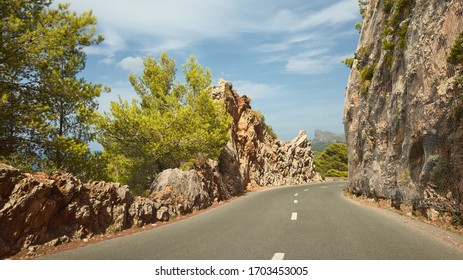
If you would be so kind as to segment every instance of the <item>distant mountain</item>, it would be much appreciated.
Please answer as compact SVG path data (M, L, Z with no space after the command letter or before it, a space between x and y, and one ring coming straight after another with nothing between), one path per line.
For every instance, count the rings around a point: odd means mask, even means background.
M312 146L312 150L316 152L321 152L332 143L346 143L346 141L345 134L338 134L327 131L323 131L318 129L314 131L314 138L315 139L311 140Z

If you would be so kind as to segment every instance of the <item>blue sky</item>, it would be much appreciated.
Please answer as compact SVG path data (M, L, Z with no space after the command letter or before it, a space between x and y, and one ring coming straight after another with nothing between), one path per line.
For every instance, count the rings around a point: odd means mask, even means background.
M361 21L357 0L284 0L278 1L246 0L67 0L71 5L70 9L79 12L92 9L98 20L97 32L104 35L105 41L98 46L87 48L87 65L82 74L87 80L110 86L113 91L100 97L100 110L108 110L110 101L118 98L131 99L135 96L127 78L129 73L139 73L142 69L142 58L149 54L157 59L163 50L176 60L178 70L193 53L202 65L211 68L215 85L220 77L232 82L239 95L246 94L252 98L251 106L265 115L266 122L271 125L282 140L289 140L296 136L299 130L306 130L311 138L316 128L343 133L342 116L344 95L349 69L339 62L345 57L352 56L357 45L359 34L354 28L355 23ZM179 71L177 78L182 76Z

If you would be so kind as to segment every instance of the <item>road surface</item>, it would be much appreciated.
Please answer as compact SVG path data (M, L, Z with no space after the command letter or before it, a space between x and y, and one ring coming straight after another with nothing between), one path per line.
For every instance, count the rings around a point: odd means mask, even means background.
M359 205L343 197L342 192L345 183L335 182L293 187L283 187L249 193L222 206L209 210L185 220L131 235L105 241L76 249L42 257L42 259L166 259L170 260L237 259L307 259L311 260L324 259L445 259L463 259L463 253L454 246L430 234L429 225L424 225L386 210ZM451 234L435 229L445 238ZM456 241L463 241L459 237L451 235Z

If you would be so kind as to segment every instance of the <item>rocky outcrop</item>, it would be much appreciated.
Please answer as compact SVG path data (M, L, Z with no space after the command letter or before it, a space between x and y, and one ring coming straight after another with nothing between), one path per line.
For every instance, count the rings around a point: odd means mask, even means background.
M233 122L231 128L231 140L228 146L233 155L237 155L237 159L239 163L240 173L242 177L244 186L250 185L259 186L276 186L308 183L319 179L314 169L311 147L305 131L300 131L298 135L291 141L286 143L275 139L270 132L270 128L266 125L262 116L251 108L250 103L250 98L246 96L239 96L230 82L220 80L218 84L213 90L212 94L214 99L220 100L224 100L228 111L233 118Z
M310 143L305 132L301 131L292 141L286 143L273 138L261 115L257 112L253 111L250 105L250 98L246 96L239 96L230 82L220 80L217 86L213 88L212 95L215 100L224 100L228 113L234 118L230 128L230 139L217 162L208 159L195 166L194 170L184 171L177 169L164 170L153 183L151 187L153 194L160 195L172 202L174 214L182 214L207 207L216 202L224 200L244 192L246 188L303 184L321 180L320 176L314 171L313 156Z
M13 254L30 246L47 243L53 246L76 239L89 238L96 234L119 231L134 226L140 226L160 220L169 220L166 204L159 199L151 199L131 196L128 187L115 183L95 182L83 183L74 176L60 173L56 175L35 174L23 173L12 167L0 163L0 258Z
M455 83L455 66L446 61L450 50L463 27L463 2L459 0L443 0L427 1L423 0L403 1L370 0L365 9L361 36L348 83L345 101L344 121L349 149L349 189L352 193L366 195L371 197L391 199L395 203L409 203L416 209L434 209L426 212L447 212L461 218L463 187L462 182L463 148L462 104Z

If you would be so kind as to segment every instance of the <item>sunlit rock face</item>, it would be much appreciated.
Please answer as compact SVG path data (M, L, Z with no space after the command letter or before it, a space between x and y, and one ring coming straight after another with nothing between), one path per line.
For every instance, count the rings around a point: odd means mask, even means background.
M463 210L461 199L463 192L462 178L463 168L463 150L462 101L457 97L462 94L454 82L458 73L457 67L447 62L447 58L456 39L463 30L463 2L459 0L442 0L388 1L372 0L367 4L359 43L346 91L344 113L343 117L349 150L349 189L352 193L378 198L392 199L396 203L410 203L415 209L434 210L458 214Z

